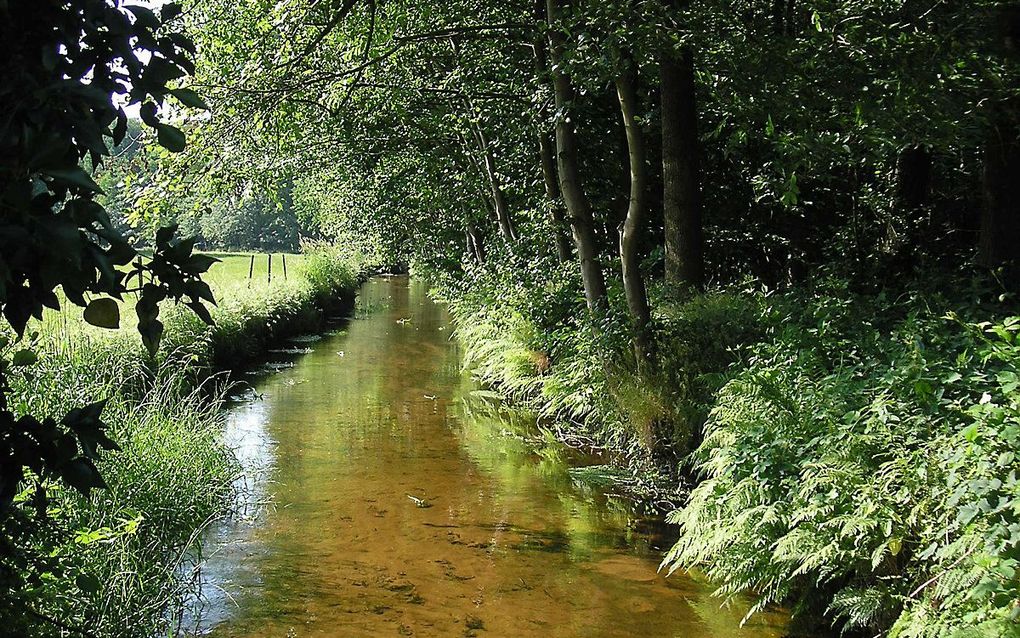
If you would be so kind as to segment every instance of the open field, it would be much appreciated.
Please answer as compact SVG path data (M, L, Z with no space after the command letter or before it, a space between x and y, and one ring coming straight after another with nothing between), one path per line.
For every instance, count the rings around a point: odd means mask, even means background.
M224 253L211 252L204 253L222 260L212 267L205 278L214 291L227 289L239 283L251 283L251 285L277 285L303 275L305 262L303 254L272 254L272 281L269 281L270 274L267 254L261 253L254 254L255 259L250 280L249 275L253 253ZM284 269L285 262L286 276Z
M227 253L210 252L203 253L219 259L202 278L210 287L219 305L230 304L240 297L261 297L274 294L279 294L304 284L306 269L306 255L296 254L272 254L272 271L270 280L268 256L262 253L254 254L255 260L252 269L252 253ZM116 331L92 327L82 319L83 309L72 304L65 304L61 311L46 311L42 321L33 322L32 329L45 337L64 339L82 334L107 335L114 333L129 333L135 335L137 320L134 310L137 294L128 294L121 302L121 328ZM175 312L172 303L163 303L163 312ZM284 272L284 260L286 264L286 276Z

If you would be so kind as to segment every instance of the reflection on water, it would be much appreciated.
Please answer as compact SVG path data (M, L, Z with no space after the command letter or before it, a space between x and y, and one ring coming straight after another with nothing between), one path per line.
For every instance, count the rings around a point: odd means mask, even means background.
M307 345L312 353L289 356L296 366L283 369L256 385L262 398L237 407L230 415L228 435L247 467L246 515L215 532L203 570L203 596L188 624L193 632L219 637L290 636L644 636L777 638L783 634L782 617L767 617L739 630L742 609L720 609L708 586L680 574L667 580L655 572L665 540L612 499L571 483L565 451L552 445L535 452L532 429L477 395L459 370L459 357L444 309L428 300L422 288L404 278L378 278L365 285L359 302L363 310L345 331Z

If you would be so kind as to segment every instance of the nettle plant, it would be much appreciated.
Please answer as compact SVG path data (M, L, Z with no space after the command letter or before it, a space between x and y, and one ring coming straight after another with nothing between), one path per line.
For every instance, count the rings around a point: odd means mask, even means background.
M209 287L199 278L216 260L193 252L193 240L175 238L175 227L160 230L151 254L144 261L116 227L96 197L102 192L86 168L98 167L128 132L127 107L137 106L144 123L155 130L158 143L172 153L185 149L185 132L167 122L174 106L169 97L186 107L206 107L193 91L175 86L194 70L195 45L184 35L174 32L173 23L183 12L178 4L166 4L157 12L143 6L122 4L119 0L74 0L40 3L0 2L0 153L0 308L10 329L0 343L0 522L11 515L16 496L27 478L36 484L34 501L40 512L46 511L45 484L57 480L84 493L105 484L94 463L101 451L117 448L104 432L102 401L72 409L60 418L16 413L8 403L11 374L28 374L37 357L25 335L31 317L41 318L44 308L60 310L61 298L84 309L85 321L106 328L119 327L119 303L126 293L137 292L138 331L151 354L157 350L163 327L159 319L159 302L170 299L187 304L206 322L212 322L204 303L215 303Z

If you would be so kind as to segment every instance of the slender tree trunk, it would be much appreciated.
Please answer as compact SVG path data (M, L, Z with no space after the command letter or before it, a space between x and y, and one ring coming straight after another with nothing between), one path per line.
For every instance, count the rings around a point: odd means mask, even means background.
M483 207L495 221L502 235L509 240L511 239L500 219L499 210L495 205L492 197L493 193L492 189L482 187L481 182L491 186L488 178L487 171L482 162L475 157L474 152L477 148L477 138L473 144L464 133L460 137L468 163L478 177L478 180L471 180L475 193L479 198Z
M660 61L662 124L662 158L666 280L670 283L700 290L704 284L704 270L701 185L694 70L691 51L685 47L677 57L672 50L663 51Z
M554 147L555 143L549 134L544 132L539 134L539 149L547 202L551 215L557 252L560 262L568 262L572 257L572 251L569 238L566 232L568 225L564 214L558 181L555 152Z
M469 224L466 230L470 251L477 264L482 265L486 262L486 256L484 246L484 241L480 231L475 225Z
M516 241L518 237L512 219L507 201L499 179L494 154L481 126L476 123L472 125L475 139L483 158L485 171L490 187L497 218L501 232L508 241Z
M550 115L547 103L543 101L539 114L539 130L538 135L540 164L543 176L546 198L552 223L555 243L559 260L564 263L570 260L572 256L569 234L569 227L564 213L557 173L555 143L552 130L549 126ZM548 57L545 44L539 35L532 43L536 80L539 85L546 83L549 76ZM545 0L534 0L534 18L536 25L544 24L547 20Z
M574 91L571 81L562 69L563 35L559 30L560 8L562 0L547 0L547 18L551 27L549 33L553 83L557 112L561 114L555 125L559 185L566 207L579 260L587 304L590 310L605 311L608 307L604 276L598 260L598 251L590 203L584 191L579 169L578 146L574 119L562 115L574 98Z
M632 69L627 69L615 80L627 141L630 183L628 206L620 237L620 253L624 288L633 326L633 346L639 370L648 366L653 361L653 346L650 334L650 312L645 283L640 270L640 243L641 233L647 221L647 176L645 142L637 120L638 101L635 88L635 79Z

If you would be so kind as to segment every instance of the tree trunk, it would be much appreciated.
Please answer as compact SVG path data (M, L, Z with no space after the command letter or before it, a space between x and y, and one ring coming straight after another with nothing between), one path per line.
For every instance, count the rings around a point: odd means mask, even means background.
M465 174L470 174L472 168L479 180L470 180L475 194L479 199L482 206L500 229L502 235L509 240L510 238L500 220L499 212L493 201L493 192L491 188L484 188L481 183L490 184L486 169L482 163L475 156L474 152L477 148L477 139L472 133L472 139L475 139L475 144L471 142L466 134L461 133L460 137L463 149L469 165L469 169L462 169Z
M1006 264L1020 267L1020 99L1012 97L990 101L988 117L988 131L983 151L984 170L983 175L984 206L982 211L977 259L979 264L988 267L996 267ZM989 30L994 36L993 46L1005 64L1015 64L1019 56L1020 10L1014 3L1000 2L995 8ZM1018 274L1015 268L1009 274L1011 279ZM1017 281L1010 281L1010 285L1017 286Z
M701 290L704 284L704 268L700 163L699 159L700 151L697 130L694 69L691 51L685 48L680 52L678 60L672 51L664 51L660 61L662 125L662 160L666 282Z
M604 276L598 260L598 252L591 208L584 190L579 170L578 151L575 123L571 117L562 115L574 98L574 89L562 66L563 36L559 30L560 8L561 0L547 0L547 18L551 27L549 33L553 84L557 111L560 115L555 125L559 185L566 207L579 259L587 304L590 310L603 312L608 308Z
M510 214L509 207L502 189L496 167L495 159L490 146L484 132L476 122L472 131L483 158L485 171L490 187L497 218L501 232L508 241L516 241L518 237Z
M996 267L1007 263L1015 265L1020 264L1020 128L1011 110L1000 108L993 116L993 121L984 149L984 162L983 185L985 204L982 212L978 252L978 263L987 267Z
M627 69L615 80L627 141L630 182L628 206L620 237L620 252L624 290L633 325L633 346L639 370L646 368L653 360L652 341L649 333L650 312L644 280L640 271L640 236L647 218L647 204L646 200L647 178L645 143L637 119L638 102L635 87L635 80L632 70Z
M484 246L484 241L480 231L475 225L471 224L466 229L470 251L477 264L484 265L486 258Z
M543 176L547 204L551 218L558 257L561 263L568 262L572 256L569 234L569 228L563 210L563 204L558 182L556 163L555 143L552 131L549 127L549 111L547 102L543 100L539 115L539 130L538 135L540 164ZM549 72L546 48L539 34L532 43L536 80L539 86L548 81ZM534 0L534 19L537 27L547 21L545 0ZM540 34L540 30L536 27L536 33Z
M930 192L932 166L931 153L925 145L914 144L902 147L897 156L896 179L896 206L902 210L915 210L927 204Z
M556 166L554 142L548 133L542 132L539 136L539 149L547 202L551 215L557 252L560 262L567 262L573 257L569 239L566 232L567 224L562 206Z

